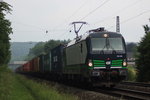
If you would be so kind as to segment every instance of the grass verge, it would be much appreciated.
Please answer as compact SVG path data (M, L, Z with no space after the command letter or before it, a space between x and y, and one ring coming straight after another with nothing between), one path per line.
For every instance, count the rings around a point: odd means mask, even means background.
M72 95L68 94L61 93L57 92L58 91L51 87L50 87L43 83L38 83L32 80L30 80L22 76L18 75L17 75L5 67L7 66L4 66L0 67L0 100L77 100L78 98Z
M128 81L136 81L137 76L138 72L137 74L137 69L136 68L132 66L128 66Z

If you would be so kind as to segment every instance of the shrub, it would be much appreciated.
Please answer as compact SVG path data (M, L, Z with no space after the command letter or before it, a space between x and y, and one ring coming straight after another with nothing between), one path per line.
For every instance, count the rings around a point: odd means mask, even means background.
M128 66L128 79L126 80L131 81L136 81L137 77L137 69L136 68L132 66Z

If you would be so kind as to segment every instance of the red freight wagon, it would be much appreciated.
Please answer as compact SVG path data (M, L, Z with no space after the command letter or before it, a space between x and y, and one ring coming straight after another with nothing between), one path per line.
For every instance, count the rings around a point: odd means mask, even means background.
M29 62L23 65L23 71L25 72L29 72L30 70L30 63Z
M34 72L38 72L39 70L39 57L37 57L33 59L34 67Z
M29 62L30 64L30 66L31 70L29 71L34 72L40 71L39 70L39 57L37 57L33 59Z

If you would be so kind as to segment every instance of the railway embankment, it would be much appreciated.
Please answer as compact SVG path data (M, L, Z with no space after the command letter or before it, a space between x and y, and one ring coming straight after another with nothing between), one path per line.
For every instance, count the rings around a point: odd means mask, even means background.
M62 83L60 83L49 81L33 77L29 77L31 76L27 77L33 80L34 80L39 83L43 82L48 86L52 87L58 91L60 93L64 93L74 95L78 97L78 100L119 100L123 98L120 97L116 97L111 95L105 94L107 93L99 92L95 91L95 87L91 87L90 89L90 87L86 87L82 85L77 84L65 83L60 84Z
M53 88L48 86L44 83L39 83L16 74L12 72L8 69L5 67L0 67L0 100L78 100L78 97L76 96L71 95L68 93L61 93L56 90Z

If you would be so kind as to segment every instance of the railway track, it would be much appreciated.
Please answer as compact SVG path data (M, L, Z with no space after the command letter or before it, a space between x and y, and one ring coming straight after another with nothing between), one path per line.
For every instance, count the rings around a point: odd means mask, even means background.
M150 93L148 92L146 92L134 90L127 89L117 88L110 89L106 88L98 88L100 89L96 89L93 91L102 93L117 97L120 99L137 100L150 100Z
M88 89L83 87L81 88L80 86L76 86L67 84L63 84L66 86L70 86L75 88L82 89L86 91L91 91L97 93L95 94L99 93L111 96L116 97L119 99L117 100L121 99L134 100L150 100L150 92L146 92L141 90L137 90L126 88L118 87L112 88L108 88L96 87ZM40 81L42 80L43 82L43 79L36 78L34 77L35 78L32 77L33 80L34 78L37 82L37 80ZM130 83L124 83L122 84L129 85L130 85ZM45 82L49 84L49 81L44 80L47 81ZM132 85L135 83L131 83ZM142 86L144 85L139 85ZM145 84L144 86L146 86Z
M117 97L120 99L136 100L150 100L150 84L146 83L134 82L122 82L118 85L120 86L117 86L111 89L109 88L95 88L95 90L93 90L93 91L107 94L112 96Z
M122 82L119 84L126 85L135 86L146 87L150 87L150 84L146 83L136 82Z

